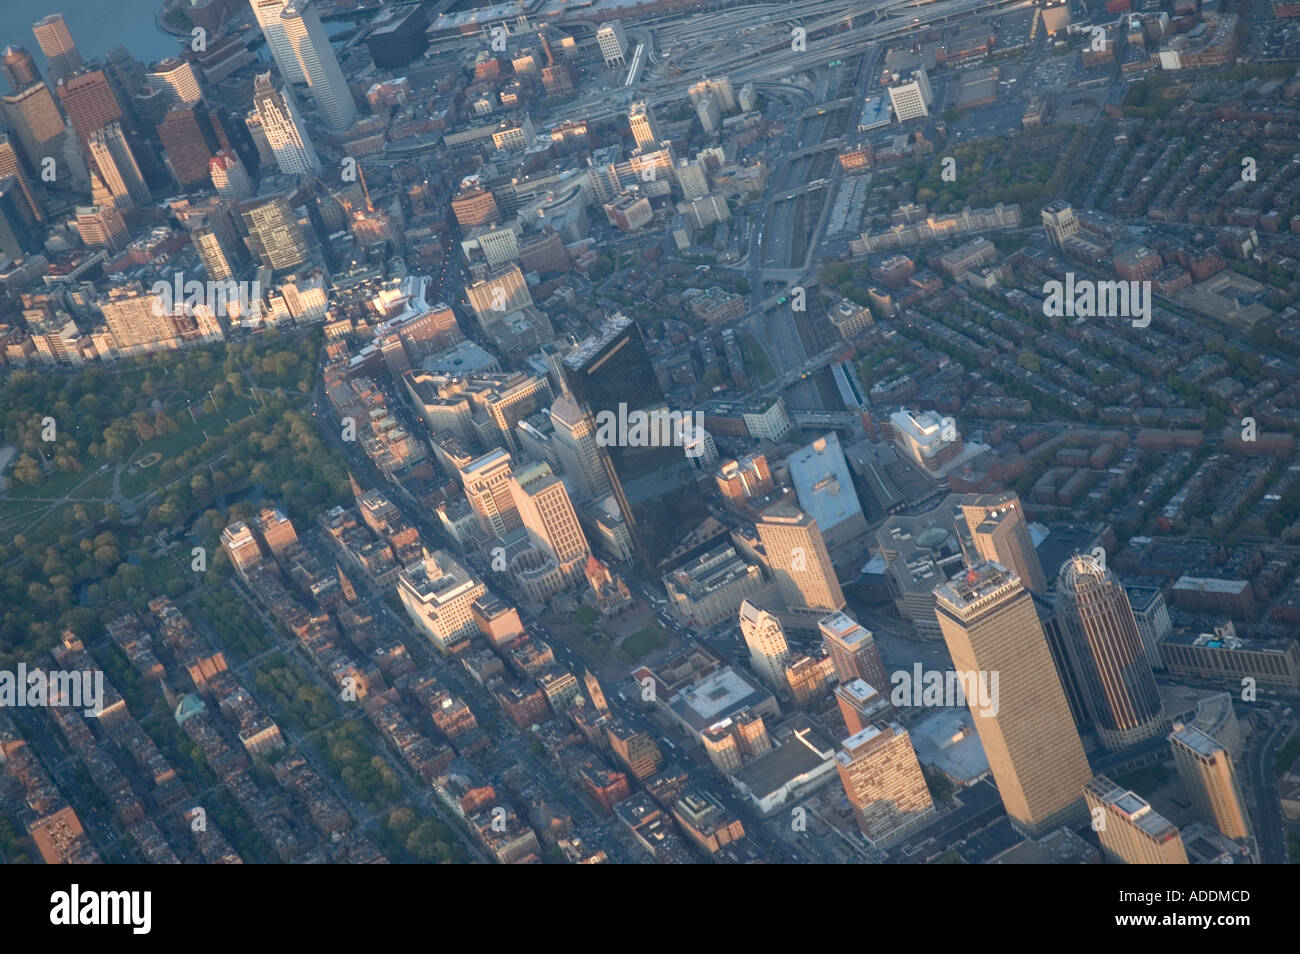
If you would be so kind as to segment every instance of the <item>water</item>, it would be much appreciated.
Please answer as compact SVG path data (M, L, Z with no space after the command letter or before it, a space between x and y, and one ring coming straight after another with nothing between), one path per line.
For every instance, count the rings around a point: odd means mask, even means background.
M181 40L162 33L155 24L155 16L162 6L162 0L0 0L0 49L9 44L21 45L33 55L42 74L46 76L47 64L32 32L32 24L50 13L61 13L83 58L87 62L104 54L111 47L122 43L138 61L147 65L157 60L178 54ZM0 78L0 88L5 85Z

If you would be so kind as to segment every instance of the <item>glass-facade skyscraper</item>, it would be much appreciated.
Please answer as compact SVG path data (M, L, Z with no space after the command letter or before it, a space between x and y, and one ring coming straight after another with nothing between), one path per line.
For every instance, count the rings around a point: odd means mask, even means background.
M708 511L695 483L695 474L684 448L659 441L653 446L627 446L631 441L598 441L610 478L612 493L631 530L634 546L646 571L658 577L661 564L684 534L698 525ZM625 420L636 411L668 410L638 324L623 316L617 316L562 360L566 389L599 426L605 411L617 420Z
M1168 728L1161 701L1126 592L1117 579L1092 556L1075 554L1063 566L1059 575L1056 601L1057 615L1064 632L1066 648L1090 716L1104 746L1115 750L1163 733Z

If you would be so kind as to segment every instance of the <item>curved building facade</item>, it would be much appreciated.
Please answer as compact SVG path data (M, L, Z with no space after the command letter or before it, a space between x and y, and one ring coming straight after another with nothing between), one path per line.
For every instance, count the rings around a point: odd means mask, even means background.
M1165 732L1168 724L1128 597L1121 583L1092 556L1076 554L1062 566L1057 584L1057 613L1066 635L1066 649L1080 684L1084 701L1105 748L1119 749Z

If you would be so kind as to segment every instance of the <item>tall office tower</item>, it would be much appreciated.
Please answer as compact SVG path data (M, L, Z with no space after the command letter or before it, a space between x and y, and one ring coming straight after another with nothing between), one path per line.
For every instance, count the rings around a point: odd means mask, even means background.
M275 154L270 145L259 114L254 110L245 117L245 122L249 138L255 149L259 165L271 166L276 164Z
M165 90L169 95L169 100L173 108L190 105L199 101L203 97L197 72L191 62L170 57L154 64L147 73L146 80L149 86Z
M221 534L221 544L232 566L242 577L247 578L249 572L262 563L265 555L251 527L244 521L237 521L224 528Z
M511 464L510 453L501 449L496 449L464 465L459 474L468 501L482 529L489 537L504 538L509 532L522 526L522 520L510 488Z
M33 230L28 223L26 201L17 177L12 176L0 177L0 256L20 257L39 249L40 245Z
M1227 837L1235 839L1250 838L1251 831L1236 773L1230 755L1223 745L1195 726L1175 723L1169 739L1176 767L1202 821L1211 825Z
M293 50L317 108L331 129L338 131L349 129L356 122L357 110L346 80L328 38L313 0L289 0L281 12L280 20L288 46Z
M567 492L562 482L545 462L529 462L514 470L509 479L511 494L523 526L534 545L548 553L554 560L567 586L582 580L591 551Z
M93 205L76 207L76 226L79 237L88 248L103 248L113 252L121 251L129 243L129 236L120 213L113 205L104 206Z
M602 422L629 420L634 413L666 410L666 403L638 325L619 314L562 360L560 366L568 395L592 417L597 426L596 436L613 496L628 529L639 562L655 579L662 574L661 564L685 533L692 531L707 514L703 496L697 489L693 468L682 447L659 440L646 441L654 446L622 446L631 442L610 434L611 427L601 428Z
M33 58L22 46L11 44L0 55L0 68L7 80L11 91L15 93L40 80L40 75Z
M308 82L292 45L289 41L281 14L287 4L287 0L250 0L253 11L266 39L268 48L285 83L290 84Z
M118 209L134 204L148 204L151 197L139 167L127 141L121 123L113 122L91 133L87 144L88 152L95 168L111 194Z
M591 673L589 669L585 669L583 676L584 683L593 705L602 715L607 715L610 710L602 689L596 676Z
M1077 728L1081 730L1091 724L1091 717L1084 699L1084 691L1067 646L1069 636L1062 618L1064 613L1047 599L1034 595L1034 604L1048 644L1056 670Z
M33 171L40 173L43 160L48 157L56 160L56 175L60 172L57 167L64 162L65 125L49 87L38 81L17 92L3 96L4 112L14 130Z
M579 492L592 501L599 501L611 492L610 483L596 441L594 420L569 397L561 395L554 402L550 410L550 418L553 424L553 444L556 455L565 473Z
M105 248L113 252L119 251L125 248L129 242L129 235L121 215L110 199L106 204L93 204L89 206L80 206L76 208L76 225L78 234L85 245L91 248ZM94 175L94 181L97 191L107 194L98 177Z
M1041 595L1046 593L1047 582L1018 497L1013 491L1002 494L981 495L972 502L961 505L961 510L971 534L976 551L982 560L1000 563L1020 577L1023 586L1033 593Z
M826 615L843 610L846 603L825 543L816 522L810 515L791 503L780 503L768 509L757 522L756 527L767 557L768 565L793 620L803 628L814 629Z
M997 563L982 563L935 590L936 615L957 673L998 674L999 688L995 713L981 706L976 698L967 701L1011 824L1028 837L1036 837L1082 816L1081 790L1092 775L1031 597L1016 575Z
M131 108L134 112L141 128L149 130L155 129L163 120L169 110L176 105L170 90L146 86L144 90L131 96Z
M771 687L783 689L785 685L785 668L791 657L789 647L779 620L776 616L759 608L746 599L740 606L739 617L741 631L749 650L751 662L755 672Z
M1062 246L1065 239L1080 232L1080 224L1070 204L1063 200L1056 200L1045 205L1041 211L1041 220L1050 243L1058 248Z
M280 509L269 506L263 508L255 518L255 524L267 548L275 558L282 558L289 547L297 542L298 538L292 523Z
M308 248L297 218L284 195L273 195L252 200L239 206L248 236L247 243L251 254L264 265L278 271L295 268L308 260Z
M38 201L30 180L23 167L23 162L19 152L21 145L14 140L10 133L0 133L0 179L11 175L18 180L19 188L24 200L23 206L29 214L29 223L41 222L45 220L44 208Z
M887 719L893 710L889 700L862 679L855 679L835 687L833 693L849 735L854 735L873 723Z
M203 266L208 278L214 281L222 281L233 277L236 262L231 250L225 247L214 230L208 226L194 230L191 236L193 244Z
M598 46L607 68L619 68L626 66L625 53L627 46L627 41L619 20L613 20L598 27L596 35Z
M641 101L632 104L629 114L629 125L638 149L656 149L661 141L658 126L652 108L647 102Z
M253 100L261 132L280 171L288 175L307 176L320 171L320 162L313 146L304 131L304 127L291 97L273 86L271 75L268 71L255 79ZM257 138L257 130L250 125L250 130Z
M1088 810L1092 815L1092 827L1097 833L1107 862L1129 864L1189 864L1179 829L1153 810L1147 802L1131 791L1126 791L1104 775L1099 775L1086 783L1083 790Z
M110 49L105 55L103 67L107 78L119 95L129 98L144 92L146 87L144 66L133 58L125 46L119 44Z
M220 151L209 160L209 175L219 196L228 201L242 201L252 197L254 189L251 179L237 155L228 148Z
M907 731L898 722L881 722L867 726L843 741L836 755L836 768L862 833L878 848L887 847L921 826L935 814L933 801Z
M839 612L827 616L819 621L818 626L823 638L823 645L834 663L837 682L844 683L859 679L864 680L882 694L887 693L889 684L879 652L871 632L846 614Z
M913 72L910 80L897 82L887 88L895 117L900 123L929 115L929 108L933 100L933 93L925 68L920 68Z
M56 88L66 114L80 142L85 146L93 133L111 123L120 122L124 115L103 70L93 69L84 71L59 81Z
M56 82L71 75L83 67L83 60L60 13L55 13L38 20L33 26L33 32L40 47L49 64L49 77Z
M166 151L166 161L174 179L183 187L209 183L210 163L222 149L221 137L211 115L203 103L196 103L168 112L156 129Z
M1112 573L1091 556L1075 554L1062 566L1057 587L1057 609L1066 637L1066 649L1083 691L1083 699L1104 746L1112 751L1164 733L1168 723L1125 590Z

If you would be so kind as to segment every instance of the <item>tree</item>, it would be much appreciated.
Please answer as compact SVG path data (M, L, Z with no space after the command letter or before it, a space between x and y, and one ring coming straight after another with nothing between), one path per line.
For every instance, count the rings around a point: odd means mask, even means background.
M44 481L44 475L35 458L23 452L18 458L12 469L12 477L15 482L31 487L39 487Z

